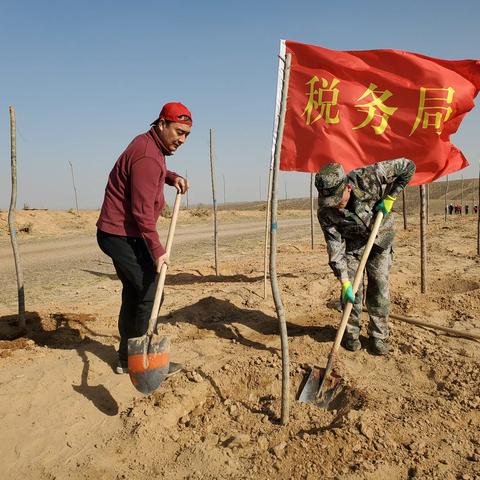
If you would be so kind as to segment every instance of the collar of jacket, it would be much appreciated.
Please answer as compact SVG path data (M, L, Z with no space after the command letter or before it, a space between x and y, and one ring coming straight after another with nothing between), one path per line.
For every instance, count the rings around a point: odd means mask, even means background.
M147 132L153 139L155 143L161 151L164 156L170 154L160 139L157 132L155 128L155 126L152 126L148 132Z

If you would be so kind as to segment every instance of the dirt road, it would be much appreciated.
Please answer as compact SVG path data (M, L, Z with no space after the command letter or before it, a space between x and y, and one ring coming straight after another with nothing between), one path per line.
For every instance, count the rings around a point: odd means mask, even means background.
M50 301L67 287L76 290L90 280L95 273L113 273L109 260L99 249L94 234L54 239L50 238L33 241L20 242L20 253L26 288L27 299L33 302ZM194 260L203 258L207 261L213 261L213 240L212 225L179 225L176 232L172 257L172 261L178 265ZM224 259L229 259L231 255L243 252L263 241L265 222L260 220L220 224L218 229L220 262ZM3 287L0 292L0 307L12 307L16 302L16 285L15 268L11 245L5 239L0 245L0 283ZM295 218L291 219L279 219L280 238L287 239L298 234L305 235L310 224L307 218ZM160 238L166 238L167 228L165 224L160 230Z

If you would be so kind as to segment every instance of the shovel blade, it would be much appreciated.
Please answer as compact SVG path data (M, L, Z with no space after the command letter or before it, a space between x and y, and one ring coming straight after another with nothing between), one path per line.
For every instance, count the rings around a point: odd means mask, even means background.
M322 369L316 367L312 367L309 374L307 379L300 393L298 400L303 403L314 403L319 389L321 378L323 374Z
M307 403L313 403L321 408L328 409L335 397L339 394L343 387L340 377L337 376L330 372L326 375L326 369L321 368L314 366L311 370L306 382L298 398L300 402Z
M165 379L169 371L170 355L170 338L154 334L150 336L146 335L139 337L132 338L128 340L128 368L131 381L135 388L140 392L146 395L150 394L158 388Z

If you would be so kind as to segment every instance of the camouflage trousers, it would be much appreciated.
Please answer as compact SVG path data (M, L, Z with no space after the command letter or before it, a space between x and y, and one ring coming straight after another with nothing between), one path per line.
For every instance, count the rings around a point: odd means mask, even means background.
M366 305L369 316L369 323L367 331L369 337L376 337L382 339L388 338L389 334L388 318L390 305L389 286L389 275L392 263L392 248L382 249L374 244L370 254L365 270L367 279L366 296ZM345 336L352 338L358 338L361 329L360 320L362 309L364 290L364 281L361 281L356 295L356 299L346 329ZM347 261L349 277L353 283L356 271L358 267L363 249L347 252Z

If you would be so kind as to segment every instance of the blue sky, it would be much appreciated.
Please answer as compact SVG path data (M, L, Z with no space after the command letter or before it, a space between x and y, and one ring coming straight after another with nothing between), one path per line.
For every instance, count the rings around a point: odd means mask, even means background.
M8 105L15 105L17 120L18 190L17 207L56 208L67 209L75 206L69 162L74 166L80 208L99 208L108 174L118 156L134 136L146 130L165 101L180 100L190 107L194 118L194 128L188 141L175 156L168 158L169 168L183 175L187 171L191 182L190 203L211 203L208 136L210 127L215 130L217 162L217 200L223 202L223 181L225 177L227 201L255 200L264 197L270 156L279 45L281 38L342 50L395 48L447 59L480 58L479 0L450 1L301 1L185 1L180 2L148 1L11 1L0 0L1 13L0 48L2 71L0 78L0 208L8 208L10 197L10 150ZM480 156L480 110L478 106L466 118L453 140L469 159L471 166L453 176L470 178L478 175ZM280 197L308 196L309 174L282 173L279 184Z

